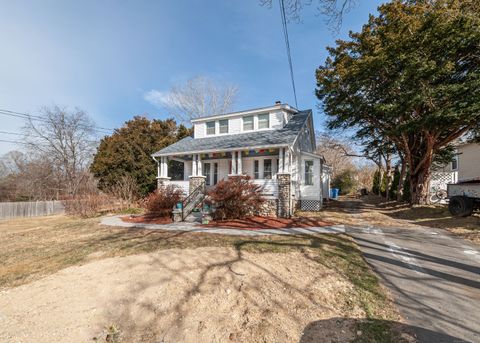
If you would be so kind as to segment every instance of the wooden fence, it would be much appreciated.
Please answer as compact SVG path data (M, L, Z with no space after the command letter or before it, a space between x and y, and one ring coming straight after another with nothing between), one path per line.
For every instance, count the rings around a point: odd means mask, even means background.
M28 217L43 216L57 214L64 214L64 207L61 201L32 201L30 202L0 202L0 219L11 219L15 218Z

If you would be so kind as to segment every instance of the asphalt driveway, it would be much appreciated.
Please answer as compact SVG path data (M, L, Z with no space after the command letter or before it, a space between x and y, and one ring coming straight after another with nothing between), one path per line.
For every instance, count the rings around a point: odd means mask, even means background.
M480 253L478 246L450 234L444 230L425 227L411 228L370 226L358 216L359 226L347 228L347 232L355 238L367 261L374 269L387 287L391 290L400 311L406 322L412 326L419 341L424 342L480 342ZM356 216L356 207L352 204L351 215Z

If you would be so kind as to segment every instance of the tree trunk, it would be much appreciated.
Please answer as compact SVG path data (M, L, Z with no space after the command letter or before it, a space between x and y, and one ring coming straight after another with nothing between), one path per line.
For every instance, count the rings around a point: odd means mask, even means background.
M386 201L389 201L390 199L390 189L392 181L392 171L391 160L391 156L388 152L385 159L386 163L386 191L385 189L386 195Z
M430 169L431 163L425 163L415 174L411 173L410 176L410 184L411 200L411 204L425 205L429 204L429 193L430 173Z
M397 192L397 201L400 202L402 201L403 197L404 189L404 185L406 176L406 172L407 170L405 161L402 158L401 163L400 176L399 176Z

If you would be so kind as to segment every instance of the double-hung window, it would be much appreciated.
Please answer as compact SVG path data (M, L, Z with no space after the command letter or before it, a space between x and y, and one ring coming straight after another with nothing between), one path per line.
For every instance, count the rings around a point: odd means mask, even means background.
M209 163L204 163L203 168L204 166L204 170L205 182L206 186L210 186L211 184L211 164Z
M258 179L260 178L259 169L259 160L254 160L254 179Z
M226 120L220 120L219 123L219 132L220 134L224 134L228 133L229 129L229 123L228 119L224 119Z
M313 185L313 166L314 164L312 160L306 160L305 163L305 185Z
M258 117L258 129L268 129L269 127L269 115L268 113L266 114L259 114Z
M206 122L206 134L209 135L215 135L216 132L215 127L215 121L208 121L210 122Z
M265 159L264 162L264 179L271 179L272 177L272 160L270 159Z
M452 160L451 163L451 169L452 171L456 171L458 168L458 155L455 155Z
M243 119L243 131L250 131L254 130L254 117L252 116L244 116Z

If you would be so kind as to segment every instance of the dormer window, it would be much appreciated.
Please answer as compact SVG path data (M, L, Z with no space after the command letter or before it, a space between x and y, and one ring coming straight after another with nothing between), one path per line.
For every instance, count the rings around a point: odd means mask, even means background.
M270 126L269 118L269 114L268 113L266 114L259 114L258 117L258 129L268 129Z
M229 123L228 119L224 119L226 120L220 120L219 123L219 133L221 134L225 134L229 132Z
M243 119L243 131L250 131L254 130L254 117L252 116L244 116Z
M209 135L215 135L215 121L209 121L211 122L206 122L206 134Z

